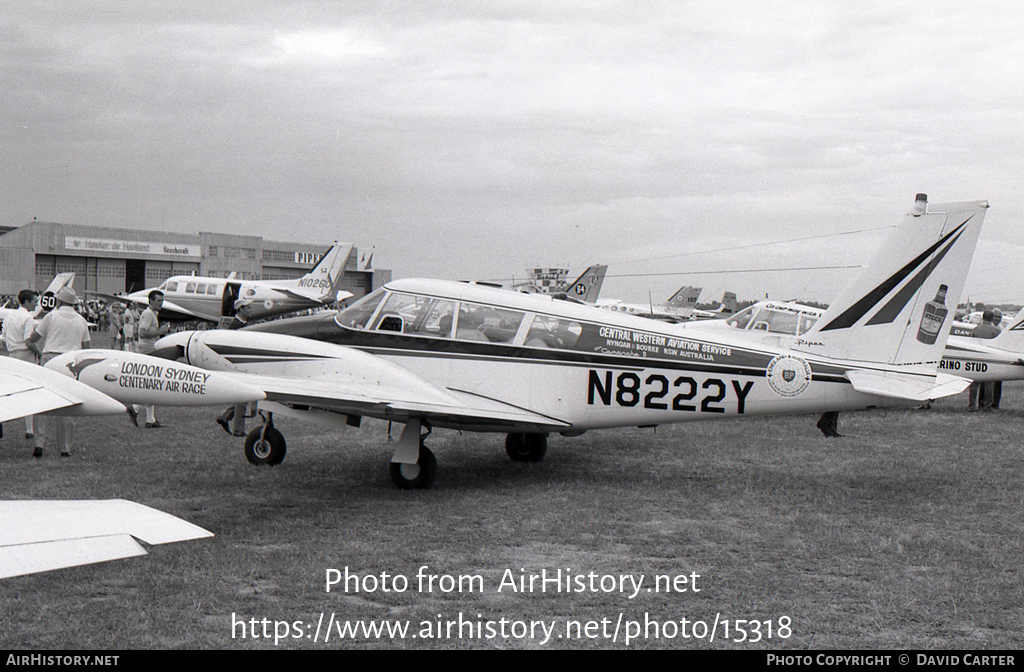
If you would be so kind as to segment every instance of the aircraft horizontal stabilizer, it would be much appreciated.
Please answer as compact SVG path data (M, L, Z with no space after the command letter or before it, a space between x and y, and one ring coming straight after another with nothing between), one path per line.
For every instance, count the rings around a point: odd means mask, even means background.
M308 295L297 292L287 288L279 287L272 287L270 288L290 298L298 300L316 300L316 298ZM340 290L334 295L328 297L328 300L333 301L342 301L353 296L351 292Z
M967 389L972 382L967 379L940 373L933 377L890 372L859 370L846 371L845 376L858 392L892 398L923 402L960 393Z
M0 501L0 578L4 578L147 554L133 537L151 545L189 540L214 536L211 532L171 515L137 503L119 499L95 501Z

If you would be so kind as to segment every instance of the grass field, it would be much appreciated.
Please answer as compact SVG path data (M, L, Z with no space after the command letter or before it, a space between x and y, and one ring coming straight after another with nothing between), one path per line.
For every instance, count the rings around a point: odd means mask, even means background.
M268 469L247 465L238 439L230 438L212 422L221 409L158 409L165 430L136 430L126 419L80 419L74 458L32 460L14 421L0 447L2 498L82 499L127 498L167 511L215 532L211 539L154 547L143 557L0 581L0 649L275 648L263 634L290 623L276 648L397 647L438 648L624 648L625 628L611 639L616 624L672 621L656 639L650 628L629 647L820 649L1019 649L1024 647L1024 453L1024 383L1010 383L1004 389L1003 410L993 414L966 413L966 394L938 402L929 410L844 413L839 421L843 439L824 439L807 415L593 432L574 438L553 436L542 464L512 463L504 454L502 436L436 431L429 441L440 463L432 491L398 492L387 475L386 424L371 420L342 434L284 418L277 423L289 441L289 455L281 466ZM309 638L322 613L343 620L410 622L410 633L420 633L422 623L457 619L507 621L507 634L517 634L513 620L555 622L552 639L480 636L333 639ZM697 575L698 592L542 592L497 591L504 572L559 570L580 574L644 576L648 588L655 575ZM361 576L402 575L411 581L405 593L325 591L326 569L347 567ZM423 564L434 574L480 578L484 589L465 592L418 591L415 576ZM737 642L736 619L759 620L761 642ZM711 624L719 616L716 639L696 639L695 620ZM566 621L597 621L590 631L564 637ZM236 622L255 619L259 638L243 637ZM791 619L783 638L777 628L783 617ZM683 639L682 618L688 619L690 639ZM726 637L720 620L729 619L732 629Z

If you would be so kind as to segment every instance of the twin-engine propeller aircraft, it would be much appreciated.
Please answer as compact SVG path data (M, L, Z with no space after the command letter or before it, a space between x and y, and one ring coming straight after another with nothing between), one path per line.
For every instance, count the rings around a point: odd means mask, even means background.
M164 293L164 302L159 316L162 321L175 321L200 320L217 323L224 317L233 317L237 311L236 305L240 301L251 305L249 319L255 321L312 308L320 308L351 297L352 293L340 289L346 263L354 245L335 242L311 271L300 278L292 280L242 280L184 275L170 277L157 287L142 290L123 296L87 292L106 300L147 305L149 294L156 288Z
M614 299L598 300L597 305L601 308L643 317L661 320L669 322L678 322L690 319L693 313L702 288L690 286L684 286L672 295L665 304L656 306L652 304L646 305L629 303Z
M409 279L391 282L341 312L281 320L237 331L182 332L162 338L156 346L201 368L235 373L265 392L270 419L246 438L246 457L253 463L277 464L285 457L286 441L273 424L274 411L343 426L357 423L363 415L406 424L391 461L391 477L400 488L431 486L437 462L420 435L434 427L507 433L506 451L514 461L540 461L546 450L548 433L577 435L591 429L762 415L909 405L963 391L969 382L937 371L952 319L939 296L959 297L988 204L984 200L928 206L922 194L916 205L856 281L846 289L814 327L790 343L763 343L760 333L731 330L703 332L577 304L460 283Z

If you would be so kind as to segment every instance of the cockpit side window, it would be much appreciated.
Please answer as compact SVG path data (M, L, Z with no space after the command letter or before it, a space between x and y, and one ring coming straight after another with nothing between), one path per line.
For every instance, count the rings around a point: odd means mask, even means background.
M380 288L363 297L339 313L335 318L335 322L342 327L358 329L363 329L385 296L385 288Z

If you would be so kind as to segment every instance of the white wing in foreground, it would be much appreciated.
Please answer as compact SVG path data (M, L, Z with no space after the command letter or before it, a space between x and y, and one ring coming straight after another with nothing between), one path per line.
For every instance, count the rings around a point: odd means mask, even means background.
M5 578L147 554L136 539L154 545L214 536L211 532L171 515L140 504L124 500L101 500L94 501L0 501L0 578Z
M93 388L48 369L8 357L1 357L0 362L0 422L61 409L68 415L99 415L125 413L125 408L122 404Z

